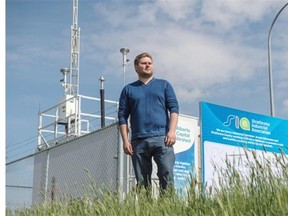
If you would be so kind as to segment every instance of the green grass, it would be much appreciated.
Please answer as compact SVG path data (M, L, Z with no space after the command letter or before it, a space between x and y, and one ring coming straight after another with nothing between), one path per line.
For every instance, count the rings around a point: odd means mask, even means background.
M118 195L107 192L96 191L95 186L91 187L95 195L84 196L80 199L73 200L67 199L50 202L24 209L17 210L13 213L7 209L6 215L27 216L25 215L54 216L85 216L89 215L120 216L157 216L161 215L178 216L208 215L223 216L251 215L252 216L268 216L288 215L288 166L286 156L283 154L279 156L274 155L273 163L269 160L258 159L255 153L253 153L253 159L249 158L247 166L249 166L248 175L240 173L229 161L226 161L227 169L217 171L219 176L220 187L207 190L200 184L192 186L188 192L185 199L181 198L175 193L169 192L162 197L154 198L149 197L145 191L136 192L132 192L127 195L124 200L119 200Z

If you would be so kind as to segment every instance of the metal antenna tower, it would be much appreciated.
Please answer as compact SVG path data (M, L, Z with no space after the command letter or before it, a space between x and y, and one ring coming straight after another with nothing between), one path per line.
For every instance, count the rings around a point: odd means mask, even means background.
M77 136L81 135L81 119L79 116L80 109L79 94L79 66L80 44L80 29L78 26L78 0L73 0L73 22L71 28L71 45L70 68L63 68L59 71L63 74L63 78L60 82L64 88L64 95L58 108L57 115L59 119L57 120L57 124L61 125L65 125L65 131L67 136L73 134Z
M71 51L70 68L69 89L68 94L73 95L78 95L79 91L79 70L80 40L80 29L78 26L78 0L73 0L73 23L71 27Z

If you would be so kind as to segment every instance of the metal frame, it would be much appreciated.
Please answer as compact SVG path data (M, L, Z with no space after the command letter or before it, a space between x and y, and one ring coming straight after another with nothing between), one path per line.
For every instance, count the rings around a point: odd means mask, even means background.
M96 130L102 127L101 125L97 126L95 122L104 117L99 114L93 114L86 112L81 111L83 100L95 102L95 110L97 110L97 103L101 102L100 98L96 98L82 95L76 95L71 98L67 100L76 99L75 108L76 112L68 116L64 119L59 119L59 107L64 104L68 100L63 101L56 105L48 109L38 113L38 123L39 121L38 130L38 149L46 148L56 144L60 142L70 140L71 138L78 137ZM113 111L110 115L103 118L106 120L112 121L117 121L118 102L110 100L104 100L105 103L109 104L110 108L112 107ZM96 125L96 128L91 126ZM86 125L85 129L82 128Z

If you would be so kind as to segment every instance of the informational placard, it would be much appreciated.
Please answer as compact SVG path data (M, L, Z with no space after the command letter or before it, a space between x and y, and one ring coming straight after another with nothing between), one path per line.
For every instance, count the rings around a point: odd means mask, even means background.
M198 134L199 132L198 119L190 116L186 116L180 115L179 117L176 134L177 138L176 145L175 143L174 148L176 159L174 169L174 182L175 188L179 191L185 192L191 183L191 177L195 177L195 167L197 164L195 161L195 154L197 154L195 147L197 150L196 144L198 144Z
M247 153L246 149L253 150L258 156L265 157L272 157L272 155L281 153L288 154L288 120L253 113L226 107L204 102L200 103L201 134L202 156L202 170L203 182L208 185L212 185L214 181L218 178L217 172L215 172L215 167L220 168L225 166L225 161L229 160L240 169L242 174L247 170L246 162L249 152Z

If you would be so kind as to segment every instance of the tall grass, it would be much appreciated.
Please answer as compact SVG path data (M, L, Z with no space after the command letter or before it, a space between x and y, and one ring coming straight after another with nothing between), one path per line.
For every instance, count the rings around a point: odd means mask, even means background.
M27 216L25 215L54 216L85 216L89 215L120 216L157 216L161 215L178 216L187 215L191 216L195 215L199 216L204 215L226 216L249 215L255 216L268 215L288 215L288 167L286 154L274 155L273 160L263 159L259 159L256 154L252 152L253 158L247 156L248 162L248 173L243 174L235 168L233 163L226 161L227 168L223 169L219 168L219 187L213 188L213 192L205 188L202 184L192 185L184 198L179 196L174 192L167 192L164 196L155 198L147 195L146 191L137 192L133 191L128 194L124 200L119 200L118 195L105 191L97 190L95 185L91 186L92 195L84 196L80 199L66 199L50 202L24 209L18 210L13 213L7 209L6 215Z

